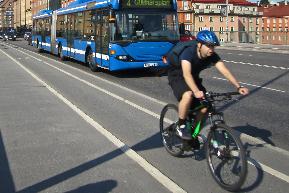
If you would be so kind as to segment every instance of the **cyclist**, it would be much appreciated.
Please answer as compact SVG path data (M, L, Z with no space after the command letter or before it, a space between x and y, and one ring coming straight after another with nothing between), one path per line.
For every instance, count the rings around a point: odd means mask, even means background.
M169 84L171 87L175 96L179 102L178 108L179 118L176 134L182 138L187 140L192 139L191 134L186 127L185 122L186 117L190 106L197 107L200 103L200 99L204 99L204 94L206 91L205 87L202 84L202 80L199 75L201 71L214 65L220 73L228 80L234 85L240 94L245 95L249 93L249 90L246 88L241 86L236 79L232 74L227 68L217 53L215 53L215 47L220 45L219 41L215 33L207 30L201 30L197 35L196 40L192 42L192 46L185 48L183 52L180 55L180 65L170 65L170 68L168 70L168 76ZM193 129L202 120L207 110L206 108L202 108L196 116L194 122ZM193 141L194 148L198 149L200 145L197 139Z

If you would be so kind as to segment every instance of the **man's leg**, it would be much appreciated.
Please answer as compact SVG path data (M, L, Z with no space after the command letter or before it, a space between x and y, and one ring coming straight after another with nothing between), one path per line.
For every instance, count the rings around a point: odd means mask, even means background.
M181 138L189 140L191 139L191 134L186 127L186 119L187 113L190 107L192 100L192 91L188 91L184 92L181 99L179 103L179 110L178 108L179 116L179 120L178 124L177 133Z
M192 97L192 91L186 91L182 96L182 97L179 103L179 109L178 107L179 114L179 118L184 120L186 119L187 113L189 109L193 98Z

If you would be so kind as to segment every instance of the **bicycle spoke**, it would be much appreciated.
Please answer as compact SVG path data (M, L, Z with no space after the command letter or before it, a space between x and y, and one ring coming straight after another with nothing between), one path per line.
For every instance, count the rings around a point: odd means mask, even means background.
M241 143L230 133L226 131L229 128L223 128L219 127L210 133L208 140L207 149L207 153L208 163L215 180L224 188L228 190L235 190L241 186L245 178L247 167L244 155L241 148Z

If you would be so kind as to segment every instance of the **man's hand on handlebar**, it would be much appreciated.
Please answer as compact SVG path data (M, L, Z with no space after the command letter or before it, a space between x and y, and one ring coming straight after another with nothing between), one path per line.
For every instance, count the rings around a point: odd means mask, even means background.
M203 91L195 91L197 92L193 92L193 93L195 97L196 98L201 99L205 99L205 96Z
M245 95L249 94L249 92L248 88L243 87L239 87L238 90L238 91L241 95Z

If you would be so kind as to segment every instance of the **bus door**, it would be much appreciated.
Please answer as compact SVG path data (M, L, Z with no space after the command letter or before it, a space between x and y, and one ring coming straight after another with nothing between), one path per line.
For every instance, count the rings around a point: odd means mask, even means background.
M109 41L109 31L108 10L101 10L96 12L95 30L96 32L95 43L96 49L96 63L101 66L104 67L109 67L109 55L108 51Z
M75 27L75 15L73 14L69 14L67 20L67 42L68 52L68 56L73 57L74 57L75 52L74 45L74 36L73 38Z

